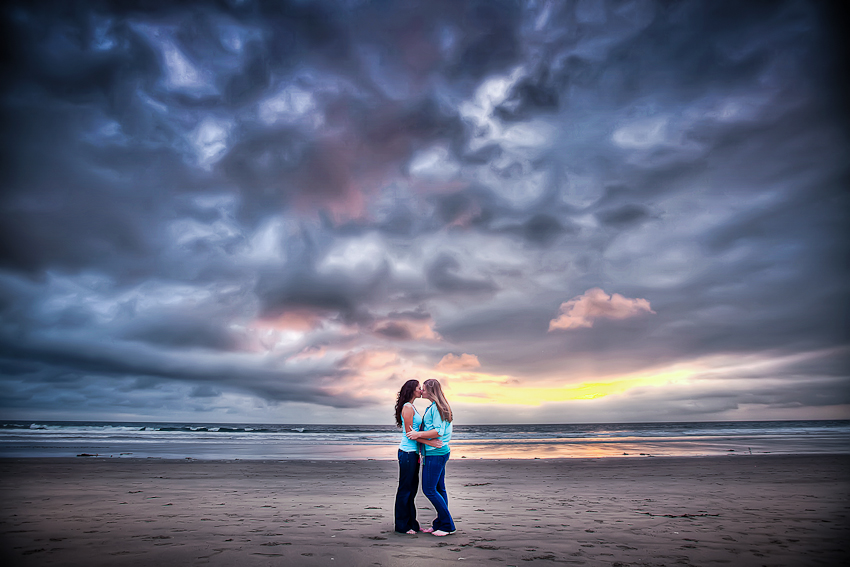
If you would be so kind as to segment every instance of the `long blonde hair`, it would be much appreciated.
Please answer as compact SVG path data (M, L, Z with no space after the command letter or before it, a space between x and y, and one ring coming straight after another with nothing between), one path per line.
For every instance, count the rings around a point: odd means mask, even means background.
M423 387L433 401L436 405L441 417L444 422L452 422L453 418L452 410L442 391L442 387L438 380L434 379L429 379L423 382Z

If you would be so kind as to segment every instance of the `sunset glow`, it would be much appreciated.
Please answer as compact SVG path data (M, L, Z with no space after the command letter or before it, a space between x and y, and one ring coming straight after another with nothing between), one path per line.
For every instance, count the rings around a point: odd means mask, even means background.
M601 1L265 2L103 3L82 1L71 4L14 2L0 9L12 54L3 74L3 161L0 212L0 415L5 419L124 419L199 422L388 424L400 385L409 380L440 379L462 423L517 423L850 418L850 353L846 330L848 286L847 112L840 47L844 34L819 2Z
M452 385L451 392L464 400L474 403L500 403L530 405L539 405L543 403L552 403L575 400L589 400L622 393L638 387L664 387L685 379L690 375L686 372L680 372L651 376L624 378L607 382L586 382L558 387L513 386L502 384L495 384L484 393L469 386L462 379Z

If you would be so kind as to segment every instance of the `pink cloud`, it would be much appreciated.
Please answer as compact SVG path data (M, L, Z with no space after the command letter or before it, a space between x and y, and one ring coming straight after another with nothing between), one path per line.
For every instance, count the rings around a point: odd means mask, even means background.
M253 326L259 328L298 331L309 331L319 327L322 323L322 314L316 311L305 309L288 310L276 316L259 320Z
M433 322L430 317L421 319L407 318L400 318L387 318L377 321L373 328L373 332L383 338L393 340L441 340L442 338L433 328Z
M397 365L399 361L397 353L391 351L373 350L360 350L362 351L352 352L347 355L337 363L338 367L358 371L364 371L384 369L393 366Z
M416 147L422 145L422 141L434 137L430 130L417 124L416 117L406 105L389 103L363 121L361 107L341 99L329 102L325 112L328 134L314 141L306 150L301 162L289 181L297 191L294 200L301 214L314 214L320 210L327 211L337 224L352 219L365 219L368 215L368 203L381 188L402 175L398 165L408 161Z
M549 331L588 327L592 327L595 320L599 318L616 319L624 319L636 316L646 312L655 313L651 308L648 300L640 298L630 299L616 293L609 295L599 288L593 288L588 290L583 294L561 304L558 317L549 322Z
M470 370L481 366L479 361L476 355L468 354L465 353L458 356L451 353L444 356L436 366L436 369L449 372L453 371Z
M295 360L318 359L324 358L327 354L328 350L326 346L318 346L315 345L311 346L307 346L298 353L290 358L290 360Z

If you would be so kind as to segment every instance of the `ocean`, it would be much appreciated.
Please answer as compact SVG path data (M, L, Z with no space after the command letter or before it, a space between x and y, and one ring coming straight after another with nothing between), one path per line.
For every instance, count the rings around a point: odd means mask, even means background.
M0 458L54 457L261 460L309 459L339 460L350 459L395 459L400 431L387 425L241 424L119 422L0 421ZM850 420L834 421L775 421L588 424L456 425L453 432L452 457L473 459L642 457L774 454L850 453Z

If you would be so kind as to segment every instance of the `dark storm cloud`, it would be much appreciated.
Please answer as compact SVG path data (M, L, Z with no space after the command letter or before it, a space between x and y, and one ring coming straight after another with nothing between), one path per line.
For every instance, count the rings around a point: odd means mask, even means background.
M524 235L528 240L539 243L544 244L551 242L558 234L565 231L566 229L557 218L547 215L541 213L533 216L526 221L522 226Z
M466 194L462 192L458 192L443 196L438 199L437 209L439 217L447 224L456 220L462 215L470 210L473 205L472 199Z
M381 289L387 275L385 269L374 273L350 274L339 273L327 278L306 266L287 266L288 269L264 273L258 281L257 293L262 302L262 316L273 316L289 309L308 308L337 312L349 318L355 317L359 307L374 297Z
M143 318L133 318L124 331L122 338L177 348L196 347L225 351L234 350L239 346L235 337L224 329L211 323L208 318L202 318L194 313L178 313L166 316Z
M496 288L492 282L483 280L463 277L457 273L461 267L457 259L447 254L442 254L427 268L427 279L437 290L447 293L472 293L493 292Z
M603 224L615 226L621 226L636 223L649 216L649 212L646 207L636 204L630 204L616 208L599 211L596 216Z
M562 81L553 80L549 75L549 69L545 67L536 75L526 78L520 81L512 88L505 101L495 108L495 114L501 119L507 121L522 120L541 113L555 113L560 107L560 92L564 86Z
M395 339L408 340L414 338L409 329L403 325L396 322L387 322L375 328L375 333L382 335L388 338Z
M335 382L368 376L369 349L386 349L436 364L446 352L475 354L485 372L537 379L635 371L720 356L790 356L823 351L815 363L786 362L758 375L783 375L784 385L723 394L707 388L700 416L753 404L818 406L828 399L847 403L846 346L848 136L838 25L819 3L597 1L247 2L89 2L5 3L1 13L5 53L0 90L0 373L7 407L46 409L76 404L153 406L156 393L211 408L232 391L268 400L348 407L368 404L370 398L344 396ZM655 315L548 333L561 304L595 287L651 302ZM686 414L686 400L652 398Z
M153 379L148 385L158 385L157 378L211 386L221 386L250 393L274 401L294 401L315 403L337 407L357 407L365 404L368 400L339 397L326 391L321 382L322 378L343 376L340 372L322 371L287 373L272 369L252 368L230 361L213 365L187 356L183 361L172 353L113 345L109 350L79 342L69 344L52 341L41 341L32 345L0 345L0 354L11 359L38 360L42 365L40 382L70 381L67 390L73 391L75 382L92 375L119 378L140 376ZM67 380L69 374L75 378ZM66 380L56 380L65 376Z

